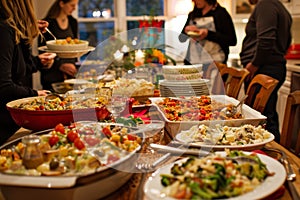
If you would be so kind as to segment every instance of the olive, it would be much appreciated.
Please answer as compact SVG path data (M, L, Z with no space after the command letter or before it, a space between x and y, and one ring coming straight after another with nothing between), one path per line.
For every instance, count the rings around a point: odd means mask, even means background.
M55 157L51 160L50 165L50 170L54 170L58 168L59 166L59 160Z

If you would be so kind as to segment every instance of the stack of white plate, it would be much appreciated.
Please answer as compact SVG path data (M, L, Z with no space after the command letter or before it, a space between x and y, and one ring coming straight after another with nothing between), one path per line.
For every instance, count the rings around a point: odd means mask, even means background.
M160 95L163 97L169 97L188 96L192 96L209 95L209 80L205 79L199 79L201 80L187 81L181 81L175 82L177 81L168 81L164 80L160 81L159 85L160 91Z

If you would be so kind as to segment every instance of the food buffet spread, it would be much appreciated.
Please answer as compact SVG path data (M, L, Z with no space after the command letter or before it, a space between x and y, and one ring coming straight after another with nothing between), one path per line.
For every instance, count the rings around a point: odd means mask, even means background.
M64 83L68 88L62 93L56 94L58 98L32 97L8 102L7 107L16 123L27 130L27 135L13 140L0 147L0 189L5 199L119 199L215 199L219 198L230 199L271 199L277 195L289 199L288 187L283 186L289 172L274 153L285 152L291 159L292 167L299 176L300 160L275 142L273 134L264 129L265 116L246 105L242 105L238 111L229 116L226 111L232 111L238 100L224 95L209 95L209 80L202 79L202 65L188 66L163 66L162 71L166 78L160 85L171 90L171 86L193 85L192 90L200 88L194 82L203 82L200 91L201 95L187 95L167 96L169 91L159 90L159 85L143 79L121 77L117 78L111 73L106 71L99 75L96 69L78 75L79 79ZM61 41L48 41L46 46L39 49L55 53L64 58L81 56L94 49L85 41L68 39ZM139 161L154 163L162 154L167 153L165 162L143 170L136 167ZM124 102L118 101L112 102L113 96L122 96ZM297 178L294 182L299 194L300 182ZM151 147L151 143L159 143L157 148ZM193 157L189 156L186 152L193 152ZM179 90L174 93L180 94L184 90ZM175 146L176 152L170 148ZM71 52L69 45L73 45ZM19 192L14 192L16 188Z

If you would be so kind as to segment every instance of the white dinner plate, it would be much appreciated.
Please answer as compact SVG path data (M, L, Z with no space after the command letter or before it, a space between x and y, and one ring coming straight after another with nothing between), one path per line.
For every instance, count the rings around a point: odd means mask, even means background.
M258 154L258 155L262 162L266 164L267 168L272 174L272 172L276 173L272 176L267 177L265 181L263 182L252 191L236 197L228 198L230 200L242 200L257 199L261 199L273 193L282 186L285 181L286 177L286 172L284 166L276 160L271 157L262 154ZM175 164L171 163L159 169L152 174L147 180L145 184L143 189L145 194L149 200L157 200L161 199L166 200L174 200L174 198L168 197L161 197L161 192L163 188L161 184L161 179L160 174L170 174L171 167ZM183 158L175 163L181 163L183 162L188 158ZM216 152L224 156L227 154L224 152ZM252 152L243 152L248 154Z
M261 142L253 144L235 145L224 145L212 144L208 144L203 142L197 141L192 141L187 137L185 135L184 131L183 131L178 134L175 137L176 140L183 143L187 143L192 146L202 148L200 147L211 148L216 150L230 149L251 150L258 149L262 148L264 145L274 140L274 135L270 133L270 137L266 139Z

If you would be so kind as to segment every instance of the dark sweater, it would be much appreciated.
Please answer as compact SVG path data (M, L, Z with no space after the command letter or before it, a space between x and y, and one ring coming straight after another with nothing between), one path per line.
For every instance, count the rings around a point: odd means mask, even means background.
M51 90L52 88L51 84L54 83L59 82L63 82L65 78L65 76L62 71L59 70L60 65L64 63L71 63L76 64L74 63L78 60L75 58L67 59L63 59L58 57L57 56L53 65L50 69L41 70L41 84L43 85L43 89L46 89ZM66 39L67 37L76 38L78 37L78 23L76 19L71 16L68 16L69 24L68 28L66 29L61 29L58 24L56 19L45 18L45 20L49 22L49 24L48 29L55 35L57 39ZM46 45L46 41L55 39L47 32L43 34L44 38L39 37L39 46L44 46ZM74 78L72 77L66 77L69 78Z
M22 40L20 44L16 44L15 39L15 32L0 16L0 36L1 40L0 45L0 120L0 145L11 135L19 128L14 122L6 108L6 104L10 101L22 98L34 96L38 95L37 91L29 87L24 86L24 82L28 76L39 69L36 67L41 66L38 58L31 55L31 49L29 45L26 45Z
M245 67L250 61L254 66L269 65L281 65L286 62L284 56L291 42L291 34L290 30L292 22L292 18L286 9L279 0L260 0L257 4L254 10L249 19L249 21L246 27L246 36L243 41L242 50L240 54L241 62Z
M210 10L209 12L204 15L202 15L202 9L198 9L196 8L191 12L189 13L188 18L179 37L180 42L186 42L186 41L189 37L185 34L184 30L187 25L189 25L190 21L196 18L204 17L208 17L212 16L214 20L216 31L217 32L210 31L208 32L208 36L206 38L207 40L218 43L221 47L225 54L225 58L224 63L227 61L229 52L229 46L235 46L237 43L237 39L233 22L231 17L227 11L224 7L222 7L218 4L216 8L214 10ZM189 58L189 47L188 49L187 56L185 57Z

